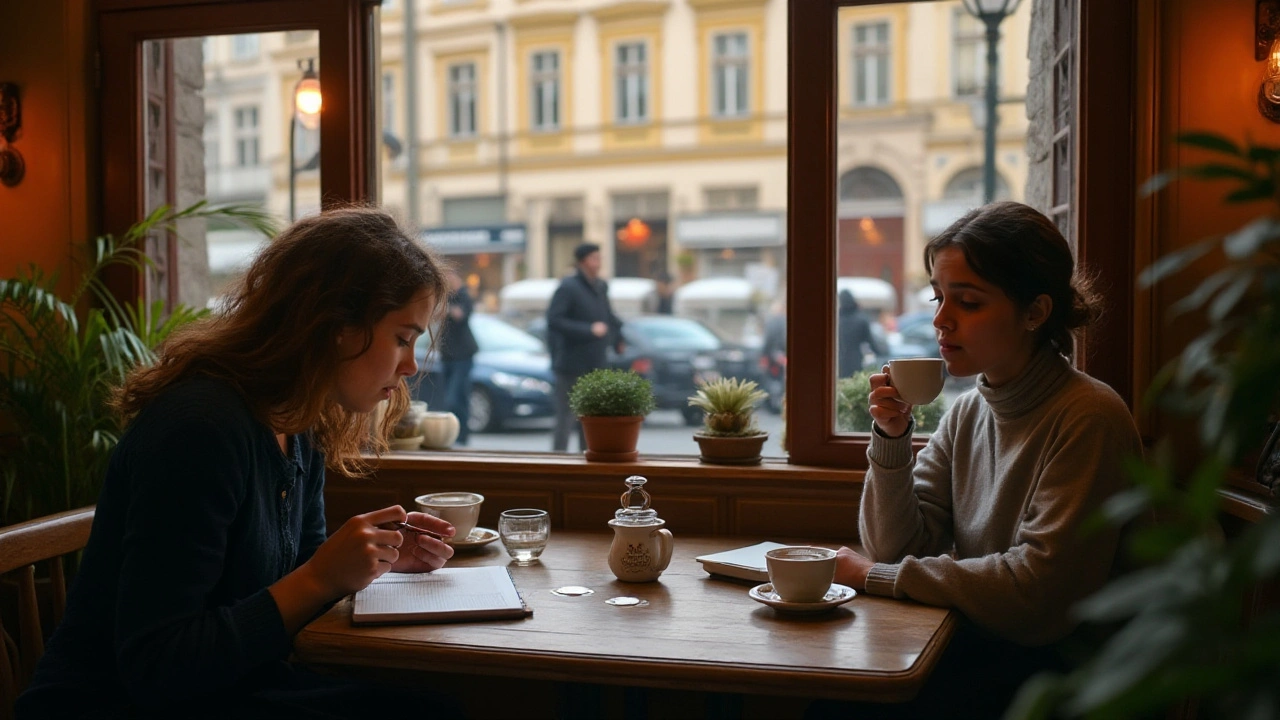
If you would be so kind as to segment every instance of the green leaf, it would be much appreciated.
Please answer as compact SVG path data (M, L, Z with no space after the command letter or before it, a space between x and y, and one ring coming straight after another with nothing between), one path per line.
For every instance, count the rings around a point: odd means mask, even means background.
M1227 235L1223 241L1223 248L1228 257L1234 260L1243 260L1253 256L1262 251L1265 244L1280 239L1280 222L1270 217L1262 217L1254 220L1243 227Z
M1214 133L1204 132L1185 132L1177 135L1176 139L1178 143L1234 156L1241 157L1245 154L1234 142L1223 136Z
M1183 249L1163 256L1157 260L1139 275L1141 287L1150 287L1160 280L1179 271L1205 255L1216 246L1217 242L1210 240L1198 242Z
M1148 196L1156 193L1168 186L1181 177L1182 173L1178 170L1174 170L1160 173L1151 177L1141 186L1139 191L1141 195Z
M1245 275L1236 278L1226 286L1210 304L1208 311L1210 320L1215 323L1219 323L1234 311L1240 300L1244 298L1252 284L1254 278L1250 275Z
M1256 182L1244 188L1229 193L1224 199L1228 204L1236 204L1271 199L1276 193L1275 184L1270 181L1263 181L1261 182Z
M1252 183L1259 182L1259 177L1249 169L1237 166L1212 163L1207 163L1188 167L1182 170L1182 174L1188 177L1205 180L1222 179L1240 179Z

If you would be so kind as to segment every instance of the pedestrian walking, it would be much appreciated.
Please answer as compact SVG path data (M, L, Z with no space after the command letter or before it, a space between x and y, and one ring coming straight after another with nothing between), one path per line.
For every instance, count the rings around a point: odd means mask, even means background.
M469 422L470 376L478 346L469 324L474 305L468 289L457 271L450 269L447 274L450 290L446 315L442 327L440 340L445 402L445 410L453 413L458 418L460 430L455 444L466 446L469 440Z
M621 322L613 312L607 296L607 283L599 277L601 265L600 247L592 243L584 243L575 248L576 273L564 278L553 295L547 311L547 334L555 381L555 400L556 416L552 451L567 452L570 429L575 427L580 450L586 448L581 426L570 410L568 400L569 391L578 378L591 371L605 366L608 348L621 346Z

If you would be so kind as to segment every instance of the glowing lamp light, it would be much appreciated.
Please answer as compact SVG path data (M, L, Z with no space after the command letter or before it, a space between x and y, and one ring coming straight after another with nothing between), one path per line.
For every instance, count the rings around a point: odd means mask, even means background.
M320 83L312 60L308 59L302 76L295 88L295 107L299 122L308 129L315 129L319 122L319 115L322 105L322 97Z
M631 218L623 227L617 231L617 238L619 242L628 247L638 247L644 245L651 236L651 229L649 225L643 221L637 218Z

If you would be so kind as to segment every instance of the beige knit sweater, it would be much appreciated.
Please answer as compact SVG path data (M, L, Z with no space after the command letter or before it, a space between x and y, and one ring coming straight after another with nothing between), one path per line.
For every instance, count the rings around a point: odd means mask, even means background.
M1118 532L1109 529L1085 535L1078 528L1125 481L1124 458L1141 455L1141 440L1126 405L1110 387L1072 368L1064 357L1047 348L1038 353L1017 380L993 389L980 376L977 389L958 398L917 458L911 456L910 434L892 440L873 431L860 515L861 542L875 564L867 579L867 592L958 609L976 623L1011 641L1026 645L1045 644L1061 638L1072 629L1069 606L1100 587L1108 577L1116 551Z

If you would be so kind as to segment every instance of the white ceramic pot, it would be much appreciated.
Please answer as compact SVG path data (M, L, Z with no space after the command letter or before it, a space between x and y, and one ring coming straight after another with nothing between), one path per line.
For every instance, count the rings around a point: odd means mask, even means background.
M459 419L451 412L428 411L424 412L419 424L420 433L423 437L422 446L427 448L438 449L447 449L451 447L458 436L460 431Z

